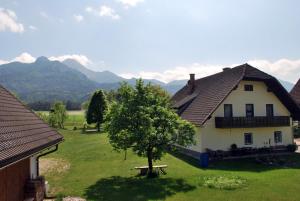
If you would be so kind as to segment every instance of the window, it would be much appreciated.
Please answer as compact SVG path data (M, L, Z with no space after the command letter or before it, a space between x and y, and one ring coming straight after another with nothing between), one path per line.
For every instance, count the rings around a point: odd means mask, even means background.
M282 132L280 131L275 131L274 134L274 142L277 143L282 143Z
M252 133L245 133L244 136L244 143L245 145L249 145L253 144L253 138Z
M253 91L253 85L244 85L244 90L247 91Z
M274 116L273 105L274 104L266 104L266 116L269 117L273 117Z
M233 104L224 104L224 117L232 117L233 116L232 105Z
M246 104L246 117L254 117L254 105L252 104Z

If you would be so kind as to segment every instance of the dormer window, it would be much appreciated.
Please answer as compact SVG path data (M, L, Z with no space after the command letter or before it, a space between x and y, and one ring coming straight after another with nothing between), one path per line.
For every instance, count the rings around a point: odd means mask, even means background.
M245 86L244 84L244 90L247 91L253 91L253 85L246 84Z

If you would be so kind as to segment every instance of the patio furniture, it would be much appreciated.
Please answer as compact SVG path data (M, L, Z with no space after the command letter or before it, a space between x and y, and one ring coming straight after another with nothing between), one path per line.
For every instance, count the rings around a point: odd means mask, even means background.
M165 175L166 173L165 169L169 166L165 165L154 165L153 168L155 170L159 173L160 172ZM147 166L141 166L139 167L135 167L134 169L140 170L140 175L146 175L148 171L149 167Z

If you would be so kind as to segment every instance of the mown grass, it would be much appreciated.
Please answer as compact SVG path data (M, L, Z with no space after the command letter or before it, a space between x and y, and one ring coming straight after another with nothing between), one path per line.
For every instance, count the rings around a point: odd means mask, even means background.
M106 134L81 134L80 130L73 131L70 126L66 128L68 129L59 131L65 136L65 140L59 147L59 151L46 157L63 159L70 163L70 167L68 171L55 174L46 174L46 178L54 191L65 195L85 197L88 200L106 200L117 201L121 200L130 201L163 200L228 200L232 201L236 200L281 201L300 200L300 188L299 184L300 178L300 156L296 154L290 156L286 156L292 166L290 167L273 167L257 164L252 160L226 161L215 163L206 169L199 168L197 161L189 159L185 157L181 159L170 154L166 154L161 161L156 161L156 164L168 164L167 175L162 175L158 178L152 179L137 176L137 172L133 167L147 164L147 159L138 157L131 152L128 153L127 160L124 161L124 154L115 152L109 144ZM212 188L202 185L206 178L218 178L221 176L227 178L240 178L243 182L243 187L234 189Z

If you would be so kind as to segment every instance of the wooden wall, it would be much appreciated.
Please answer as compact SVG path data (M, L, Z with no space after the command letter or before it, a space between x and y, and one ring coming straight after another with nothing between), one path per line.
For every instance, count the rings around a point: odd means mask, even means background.
M26 180L30 178L30 163L29 159L25 159L5 168L0 170L0 201L23 201L24 199L24 188Z

